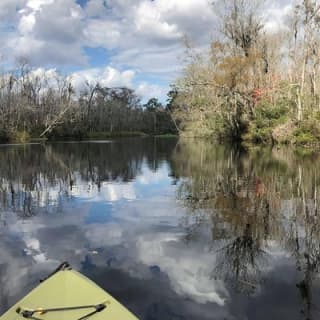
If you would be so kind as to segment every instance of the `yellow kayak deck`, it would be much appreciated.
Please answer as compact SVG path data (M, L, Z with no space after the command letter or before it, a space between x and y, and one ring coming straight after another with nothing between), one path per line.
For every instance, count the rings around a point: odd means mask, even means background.
M56 272L27 295L0 317L0 320L30 319L53 320L104 320L108 319L113 320L139 320L114 298L93 282L81 274L73 270L68 269Z

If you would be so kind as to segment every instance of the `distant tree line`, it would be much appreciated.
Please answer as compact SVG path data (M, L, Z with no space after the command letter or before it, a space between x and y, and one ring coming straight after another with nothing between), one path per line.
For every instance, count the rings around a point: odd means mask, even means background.
M214 2L213 9L220 21L219 26L220 32L210 46L209 53L198 52L190 43L186 43L188 63L185 68L183 75L172 87L171 106L180 129L185 135L200 136L214 136L220 139L240 140L245 142L274 143L292 143L309 145L320 141L320 27L320 4L316 1L302 0L293 8L284 21L284 26L275 30L266 25L265 5L263 0L223 0Z
M55 139L60 138L73 138L80 139L90 137L96 137L100 135L111 136L119 134L129 135L145 133L154 135L172 133L176 133L176 129L168 109L155 98L150 99L147 103L143 104L140 99L133 90L125 87L110 88L102 86L98 82L93 85L86 82L85 88L80 93L76 93L70 77L62 76L57 74L51 75L44 73L38 73L25 62L21 62L16 70L9 72L3 72L0 78L0 141L12 140L25 141L31 137Z

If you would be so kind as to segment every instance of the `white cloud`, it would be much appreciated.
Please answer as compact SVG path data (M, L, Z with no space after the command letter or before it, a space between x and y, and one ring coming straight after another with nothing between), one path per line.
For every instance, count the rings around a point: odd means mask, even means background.
M108 66L104 68L96 68L88 69L73 73L71 76L72 82L75 88L79 89L77 90L85 89L85 83L87 82L92 85L93 85L99 82L101 86L111 87L120 86L133 87L133 79L136 73L132 70L127 70L122 72L114 68Z
M145 49L139 47L126 50L122 51L113 58L113 62L116 66L123 67L129 65L137 70L141 72L152 74L157 74L158 76L171 77L170 81L174 77L173 75L181 68L179 62L179 57L182 53L181 51L181 47L177 46L173 46L168 48L164 48L150 47Z
M12 19L19 9L26 5L26 1L28 0L1 0L0 3L0 19L3 20L7 20Z
M84 31L84 34L87 40L87 44L93 46L102 46L109 49L116 48L121 42L122 37L121 32L119 26L116 22L104 20L91 20L88 24Z
M51 4L55 1L53 0L28 0L26 5L27 7L32 9L32 10L37 11L42 8L41 7L41 6L49 4Z
M82 36L84 25L83 26L82 16L83 12L79 5L75 4L74 0L57 0L53 2L43 5L40 10L36 12L36 22L34 26L34 37L47 41L55 41L59 43L77 43L82 41Z
M141 97L145 101L150 98L155 97L165 100L167 89L165 86L154 84L144 81L138 81L136 71L129 69L130 70L119 71L118 69L108 66L104 68L95 68L82 70L71 74L70 77L72 83L74 87L78 93L83 90L87 89L87 83L93 87L98 82L101 86L108 87L126 87L134 89L137 95Z
M21 34L27 34L32 32L34 26L36 21L35 16L34 14L25 14L27 15L22 15L22 16L19 22L18 29Z
M5 43L4 50L7 56L24 57L28 59L32 64L40 66L45 65L55 65L59 66L68 64L75 65L84 65L87 60L83 53L83 31L84 25L82 8L73 0L30 0L25 2L24 6L16 13L17 21L15 32L11 32L11 35Z
M178 26L174 23L169 23L165 20L163 15L162 6L156 6L154 2L146 1L142 1L134 13L135 16L134 21L137 32L143 35L149 36L153 38L178 39L183 35L178 31Z
M167 88L159 85L152 84L145 82L143 82L136 86L135 91L138 95L144 98L144 100L147 100L151 98L156 97L164 101L167 93Z

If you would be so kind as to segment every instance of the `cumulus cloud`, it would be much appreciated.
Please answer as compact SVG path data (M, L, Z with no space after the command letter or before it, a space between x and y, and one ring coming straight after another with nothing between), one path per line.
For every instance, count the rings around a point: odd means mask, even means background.
M84 34L87 40L87 45L96 46L101 46L110 49L117 48L122 39L121 31L117 23L112 21L102 20L92 20L87 26L84 31Z
M87 60L83 53L83 35L84 22L81 7L72 0L59 0L55 1L51 0L27 0L19 10L16 9L16 14L17 22L15 28L15 32L11 32L10 37L6 42L3 50L5 54L10 57L14 56L27 58L32 64L41 66L44 65L56 65L60 66L69 64L74 65L84 65Z
M34 65L56 67L86 69L83 73L79 72L74 74L76 83L81 78L91 78L97 76L99 81L124 85L136 82L132 79L138 74L140 78L147 75L152 75L159 78L164 83L169 83L175 79L180 68L181 63L180 58L183 54L182 40L186 36L197 46L202 47L208 44L216 29L216 16L209 0L158 0L154 1L144 0L87 0L81 4L75 0L0 0L0 24L3 31L0 35L2 43L1 55L6 56L12 64L15 57L25 57ZM266 7L266 30L274 30L283 24L286 13L290 11L292 5L290 0L277 1L269 0ZM87 48L105 48L108 66L101 64L94 69L90 66L90 62L95 59L94 53L89 57L85 50ZM142 93L150 92L145 88L151 88L154 93L161 93L164 89L169 90L167 85L158 86L146 80L134 86Z
M133 70L127 70L122 72L114 68L108 66L104 68L97 68L87 69L77 72L71 74L71 80L75 88L80 89L84 89L86 83L93 85L98 83L102 86L109 87L122 86L133 87L133 83L132 83L135 73Z
M93 86L98 83L102 86L107 87L126 87L134 89L137 95L141 97L145 101L153 97L158 97L163 99L161 100L165 100L167 88L161 85L155 84L150 83L146 81L137 81L137 72L131 69L122 71L112 67L108 66L103 68L98 68L86 69L76 72L70 74L70 78L71 82L77 93L79 93L83 90L88 89L87 85Z
M171 39L175 40L182 36L181 32L179 30L178 25L174 23L170 23L164 18L163 13L163 8L167 9L161 5L157 5L153 2L147 1L142 1L136 9L134 13L134 19L135 29L137 33L155 39L155 38L166 39ZM160 1L156 3L160 4Z
M34 27L34 35L36 38L51 42L52 41L60 43L76 43L82 40L83 23L82 20L82 12L81 7L75 4L73 0L57 0L46 5L44 11L44 7L36 13L36 17Z
M157 97L163 100L164 102L167 91L167 88L159 85L153 84L151 84L147 82L143 82L139 84L135 87L135 89L136 93L140 96L146 100L150 99L154 97Z

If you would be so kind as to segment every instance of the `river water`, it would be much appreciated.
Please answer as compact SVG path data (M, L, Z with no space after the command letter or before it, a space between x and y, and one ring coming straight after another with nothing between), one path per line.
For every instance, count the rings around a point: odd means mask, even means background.
M69 261L73 267L89 277L115 297L142 320L207 319L291 319L319 319L320 315L320 193L320 156L283 148L257 149L248 152L202 140L189 140L137 138L90 142L0 146L0 314L6 310L33 287L62 261Z

